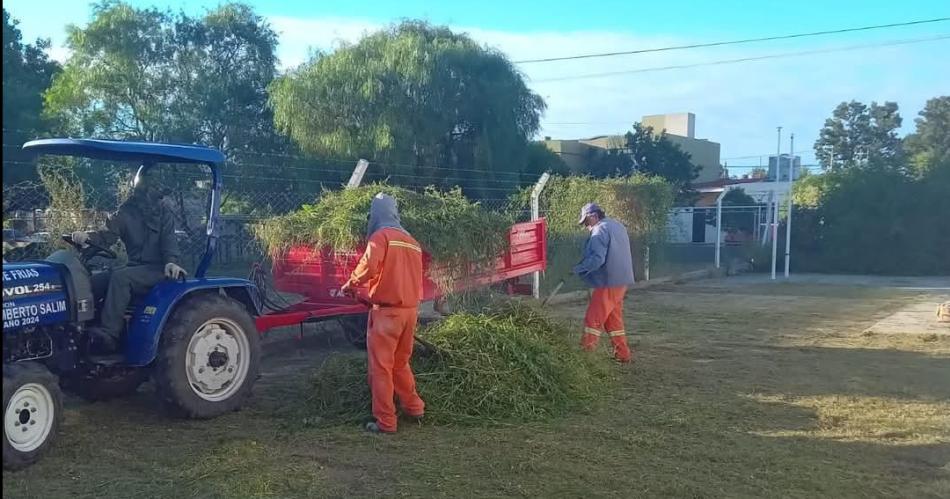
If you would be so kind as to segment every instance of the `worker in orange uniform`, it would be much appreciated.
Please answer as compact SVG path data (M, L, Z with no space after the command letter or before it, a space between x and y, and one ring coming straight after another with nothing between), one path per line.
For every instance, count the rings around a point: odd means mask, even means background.
M423 277L422 250L420 244L401 226L395 198L379 192L372 200L368 222L368 243L365 253L341 291L353 295L356 288L365 288L365 294L372 306L369 316L367 338L368 366L368 379L372 394L372 411L375 421L366 424L366 430L375 433L392 433L398 430L394 396L398 397L403 413L413 419L421 419L424 414L425 404L416 391L415 379L409 363L412 354L418 310L422 297Z
M581 209L579 224L585 226L590 232L590 236L585 246L582 260L573 269L574 273L581 277L593 290L585 318L584 331L581 342L582 349L592 352L596 347L601 336L608 335L613 346L613 353L616 360L622 363L628 363L633 359L627 343L623 320L623 304L627 287L635 282L630 241L628 233L624 225L617 221L606 217L602 209L596 203L589 203Z

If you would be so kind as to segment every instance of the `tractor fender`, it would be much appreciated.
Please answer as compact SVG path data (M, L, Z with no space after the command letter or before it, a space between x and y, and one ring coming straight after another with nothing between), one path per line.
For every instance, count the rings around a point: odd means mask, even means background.
M125 364L132 366L145 366L151 363L155 358L164 325L179 303L187 297L202 292L216 292L225 294L243 304L253 317L261 314L262 307L256 286L248 280L236 278L203 278L184 281L165 281L153 287L142 302L136 307L129 324L124 350Z

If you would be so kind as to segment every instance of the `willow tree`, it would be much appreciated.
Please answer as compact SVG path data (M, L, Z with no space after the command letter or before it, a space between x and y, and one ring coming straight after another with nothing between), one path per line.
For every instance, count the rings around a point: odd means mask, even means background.
M270 85L270 100L277 128L291 137L304 150L315 155L353 158L366 157L387 164L385 172L395 179L427 184L460 184L472 194L487 196L499 194L496 190L506 184L500 180L516 178L499 172L522 172L527 161L529 139L538 131L540 116L546 107L542 99L528 89L521 75L501 52L482 46L468 36L422 22L408 21L365 37L356 44L344 45L332 53L316 53L312 59Z

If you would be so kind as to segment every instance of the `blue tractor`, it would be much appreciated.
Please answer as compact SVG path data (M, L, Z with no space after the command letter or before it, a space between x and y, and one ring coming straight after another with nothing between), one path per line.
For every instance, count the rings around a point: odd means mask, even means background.
M47 139L28 142L22 149L40 155L59 155L128 162L140 165L139 173L171 163L210 167L211 181L206 247L192 278L162 281L143 296L136 297L127 312L126 332L118 355L94 355L88 348L88 328L96 323L97 301L90 279L97 270L89 262L97 257L116 258L116 254L109 248L91 245L56 251L43 261L3 262L3 337L4 469L20 469L37 461L51 446L63 417L61 387L88 399L99 400L131 393L150 376L162 401L175 413L189 418L211 418L237 409L245 402L259 373L260 345L254 318L261 313L261 299L253 283L243 279L206 277L218 239L224 155L215 149L197 146L81 139Z

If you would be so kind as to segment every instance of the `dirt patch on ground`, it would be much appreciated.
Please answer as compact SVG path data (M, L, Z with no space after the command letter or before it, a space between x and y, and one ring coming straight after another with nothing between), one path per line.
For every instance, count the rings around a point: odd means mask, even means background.
M950 301L950 295L935 296L935 299L925 299L908 305L879 321L865 331L869 334L904 334L930 336L950 336L950 322L939 322L937 312L939 305Z

